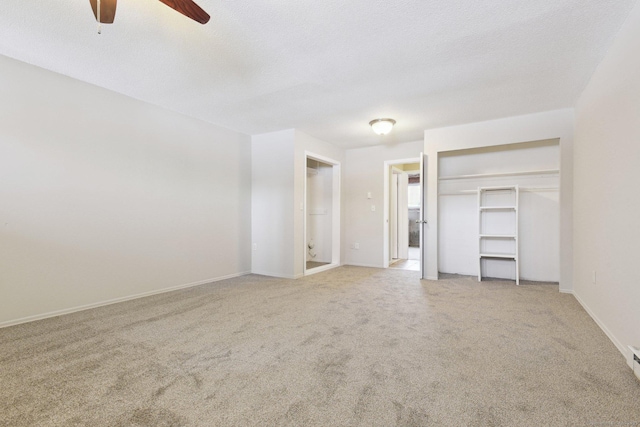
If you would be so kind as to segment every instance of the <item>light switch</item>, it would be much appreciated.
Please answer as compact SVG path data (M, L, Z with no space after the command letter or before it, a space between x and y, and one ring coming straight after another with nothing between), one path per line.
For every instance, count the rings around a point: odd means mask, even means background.
M367 192L367 199L371 199L372 198L372 194L371 192Z

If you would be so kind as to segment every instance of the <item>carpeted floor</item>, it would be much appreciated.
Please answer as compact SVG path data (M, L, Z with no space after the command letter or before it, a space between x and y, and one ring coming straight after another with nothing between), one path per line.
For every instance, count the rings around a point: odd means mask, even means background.
M640 426L640 386L618 351L571 295L559 294L557 285L524 282L519 288L510 281L477 281L470 277L452 277L436 282L419 280L417 272L350 267L342 267L294 281L251 275L0 330L0 426L514 426Z

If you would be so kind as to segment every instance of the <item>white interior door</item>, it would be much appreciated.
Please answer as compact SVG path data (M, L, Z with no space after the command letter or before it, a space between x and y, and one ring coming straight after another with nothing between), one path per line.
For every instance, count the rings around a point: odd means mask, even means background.
M427 230L426 210L426 192L427 164L428 166L427 156L421 153L420 158L420 192L421 198L419 218L417 221L419 225L419 230L420 238L419 236L420 254L420 275L422 279L426 278L426 238L425 234Z
M394 259L398 258L398 235L397 231L398 227L398 174L392 171L390 189L390 207L389 218L390 258Z
M397 258L404 259L409 259L409 248L408 203L408 173L402 172L397 175L398 179L398 190L397 213L397 243L398 251Z

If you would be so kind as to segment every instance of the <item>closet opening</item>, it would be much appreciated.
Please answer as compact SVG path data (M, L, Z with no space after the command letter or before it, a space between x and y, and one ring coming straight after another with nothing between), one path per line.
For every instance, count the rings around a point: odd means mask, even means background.
M304 207L304 274L308 275L336 267L340 262L340 165L337 161L324 157L308 153L306 153L306 163Z
M476 276L478 280L513 280L517 285L522 281L560 283L560 151L559 138L484 147L478 147L440 152L438 156L438 275L450 274Z

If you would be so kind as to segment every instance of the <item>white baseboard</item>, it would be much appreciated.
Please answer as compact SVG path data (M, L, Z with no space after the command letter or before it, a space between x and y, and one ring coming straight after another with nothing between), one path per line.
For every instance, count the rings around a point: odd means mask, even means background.
M261 275L271 277L279 278L292 279L296 279L300 277L302 277L302 275L286 275L278 273L261 270L253 270L252 269L251 274Z
M370 264L358 263L347 262L342 265L349 266L365 267L372 268L384 268L380 265L374 265Z
M2 322L0 324L0 328L12 326L20 324L73 313L99 307L145 297L154 295L206 284L219 281L251 274L250 272L242 272L203 280L170 287L127 296L74 307L21 318Z
M623 356L629 365L629 353L628 349L624 346L606 326L594 313L574 291L572 293L574 297L581 305L584 309L602 330L613 343L617 348Z
M565 289L559 288L559 292L561 293L568 294L574 294L573 290L569 289Z

